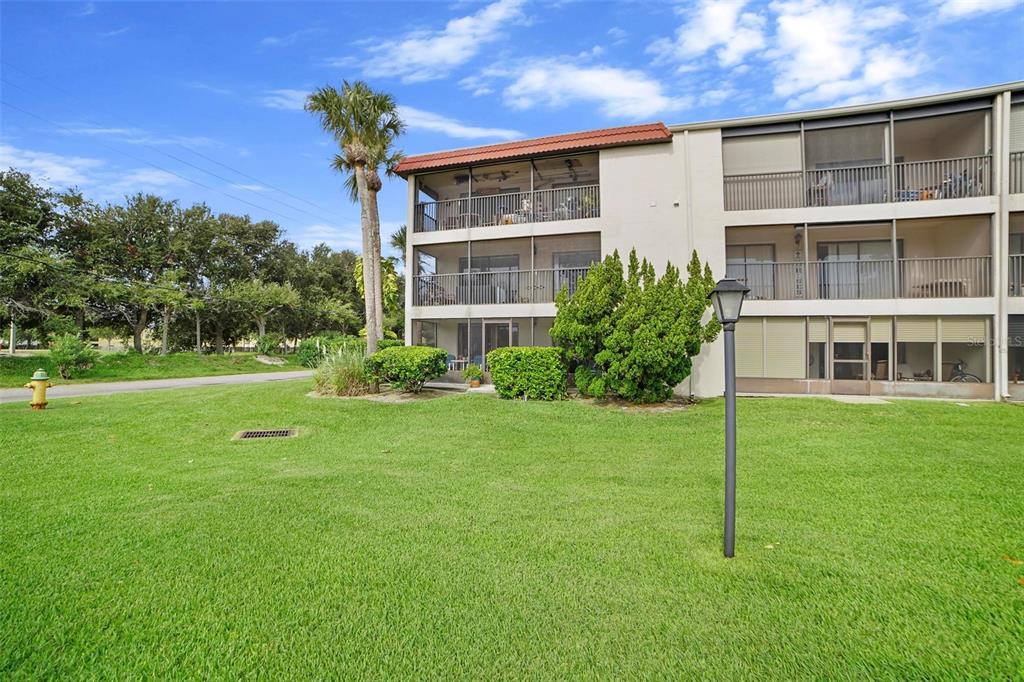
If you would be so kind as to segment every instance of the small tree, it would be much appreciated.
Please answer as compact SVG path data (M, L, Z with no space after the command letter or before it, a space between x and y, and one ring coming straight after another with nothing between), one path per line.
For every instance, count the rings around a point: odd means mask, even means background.
M688 280L682 283L678 268L668 264L660 280L648 260L639 261L633 250L625 278L617 252L590 270L572 298L563 290L557 298L558 313L550 334L570 362L593 370L593 376L586 372L588 389L642 403L663 401L671 396L673 389L692 372L692 358L699 353L702 344L715 340L720 328L716 319L704 320L710 304L706 297L715 285L709 266L702 266L695 251L687 268Z

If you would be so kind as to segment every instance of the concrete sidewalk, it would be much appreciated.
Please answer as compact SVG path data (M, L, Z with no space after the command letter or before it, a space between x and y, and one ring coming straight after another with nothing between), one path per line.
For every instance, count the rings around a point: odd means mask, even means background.
M71 384L61 385L58 378L56 386L48 390L48 399L54 399L112 394L139 391L199 387L203 386L258 383L311 377L314 372L307 370L197 377L82 384ZM0 403L30 401L31 391L24 388L0 388Z

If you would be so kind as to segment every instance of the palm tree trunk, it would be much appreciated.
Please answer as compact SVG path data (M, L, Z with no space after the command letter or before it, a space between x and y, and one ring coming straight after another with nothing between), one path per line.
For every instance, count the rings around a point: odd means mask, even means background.
M384 318L382 281L381 248L380 226L377 196L378 192L371 189L369 193L370 201L370 213L373 244L372 245L373 282L375 301L376 324L375 331L377 339L383 339L383 324Z
M364 300L366 323L367 354L371 354L377 351L377 343L380 337L378 330L380 326L377 316L377 312L379 305L373 270L373 229L370 212L370 197L366 179L366 169L365 164L360 163L355 166L355 171L358 195L361 209L360 213L362 233L362 241Z

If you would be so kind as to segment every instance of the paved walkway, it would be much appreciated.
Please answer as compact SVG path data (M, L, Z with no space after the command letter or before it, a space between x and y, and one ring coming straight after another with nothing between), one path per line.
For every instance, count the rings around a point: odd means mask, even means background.
M98 383L69 384L63 385L57 380L57 385L48 390L48 399L101 395L139 391L197 387L205 386L255 383L312 377L313 371L303 370L198 377ZM0 389L0 403L29 401L31 394L30 390L23 388Z

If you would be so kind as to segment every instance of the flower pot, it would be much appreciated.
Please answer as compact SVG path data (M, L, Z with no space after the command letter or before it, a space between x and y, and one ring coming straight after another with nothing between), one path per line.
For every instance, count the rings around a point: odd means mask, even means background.
M479 388L482 382L478 379L472 379L474 380L470 380L469 384L470 388Z

